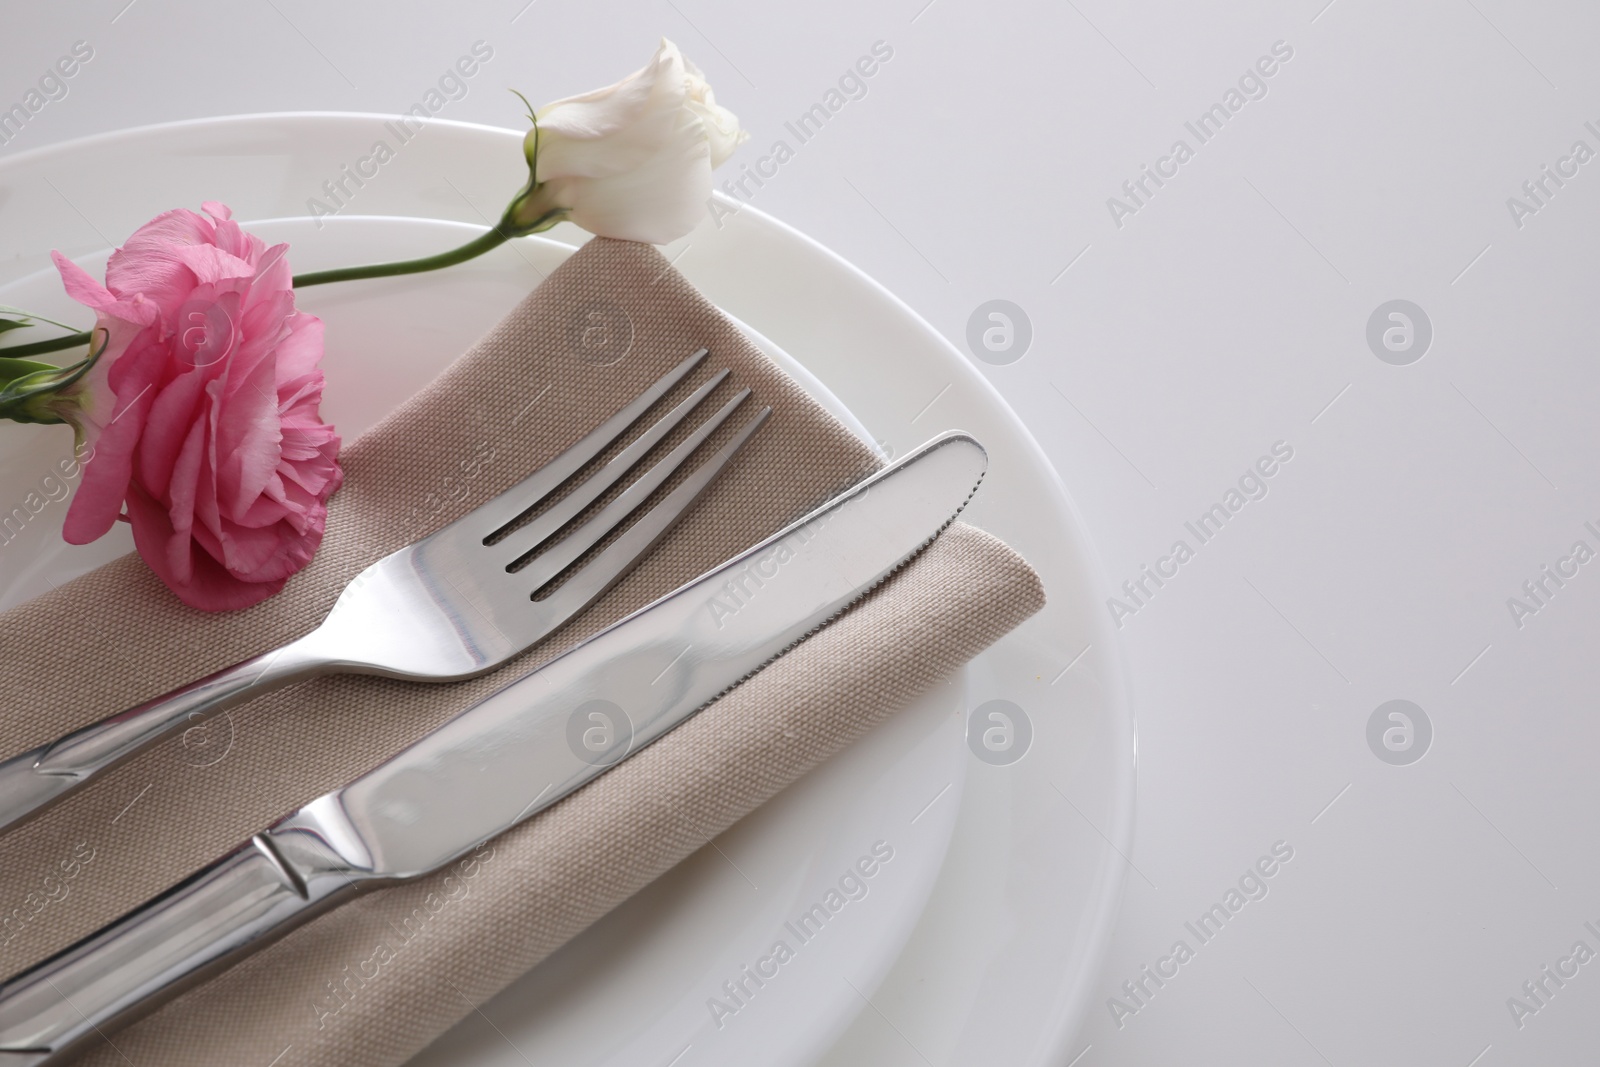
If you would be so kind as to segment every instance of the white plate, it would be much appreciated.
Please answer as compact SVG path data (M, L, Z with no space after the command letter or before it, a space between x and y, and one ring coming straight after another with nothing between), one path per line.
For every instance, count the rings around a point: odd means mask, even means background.
M1051 605L972 664L962 687L949 686L800 784L614 914L482 1009L494 1028L474 1015L417 1059L419 1064L617 1063L880 1063L1062 1064L1078 1053L1074 1037L1112 924L1132 828L1134 728L1121 652L1104 611L1102 575L1080 521L1039 449L987 383L942 337L886 292L829 252L746 206L719 229L709 223L665 251L708 297L793 355L893 453L953 426L973 432L990 449L991 473L968 517L1015 545L1042 573ZM286 221L386 133L381 116L279 115L203 121L124 132L18 155L0 165L0 222L16 253L0 266L0 301L63 310L40 271L51 246L86 261L163 208L222 198L262 233L293 234L297 270L350 262L353 244L366 254L408 253L440 223L383 226L367 220ZM303 303L329 321L329 414L344 427L360 427L384 412L516 301L535 265L551 263L578 234L555 231L556 242L528 241L446 276L308 289ZM348 210L484 224L524 178L516 132L440 122L409 143L355 194ZM853 904L718 1029L706 1003L878 839L896 850L866 898ZM38 567L81 569L125 545L46 553L65 506L51 501L18 541L0 549L0 589L16 594L43 583ZM967 711L996 698L1022 707L1033 730L1025 758L1004 767L981 762L962 745ZM5 427L0 459L26 451L36 467L0 462L0 500L22 500L48 459L67 448L59 429ZM355 392L338 389L347 371L377 366Z

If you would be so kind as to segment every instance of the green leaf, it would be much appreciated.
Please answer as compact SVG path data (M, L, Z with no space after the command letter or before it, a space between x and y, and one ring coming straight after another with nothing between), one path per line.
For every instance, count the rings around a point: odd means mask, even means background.
M8 316L21 321L12 322L8 324L0 318L0 332L11 329L33 325L40 322L55 326L67 331L76 332L76 328L65 323L9 305L0 304L0 316Z
M27 328L33 324L31 322L0 318L0 334L16 329Z
M17 378L43 371L49 371L59 369L55 365L31 360L0 357L0 383L9 382Z

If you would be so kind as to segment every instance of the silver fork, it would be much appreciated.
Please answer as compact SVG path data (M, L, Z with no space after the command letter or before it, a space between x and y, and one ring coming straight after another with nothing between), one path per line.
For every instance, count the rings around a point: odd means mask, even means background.
M765 406L720 448L614 540L542 599L534 597L639 509L741 405L751 392L744 388L597 512L552 544L553 539L630 471L728 377L726 368L705 382L596 471L526 525L501 537L507 528L552 496L624 433L707 356L703 348L668 372L620 411L522 482L449 525L369 566L349 583L320 627L299 639L0 764L0 830L25 818L114 763L142 749L171 730L293 682L328 673L362 673L417 681L449 682L488 672L527 648L586 607L628 572L690 507L772 411ZM519 569L517 565L547 543L549 547Z

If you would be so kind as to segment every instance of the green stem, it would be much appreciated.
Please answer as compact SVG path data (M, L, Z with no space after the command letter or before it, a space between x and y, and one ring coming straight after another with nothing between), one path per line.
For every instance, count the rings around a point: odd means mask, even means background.
M458 248L431 256L409 260L311 272L295 276L292 283L297 289L332 282L403 275L428 271L456 265L481 255L503 244L513 236L546 229L558 219L560 211L552 211L543 215L530 225L517 226L514 232L507 232L506 221ZM0 357L19 359L89 344L93 331L84 331L24 345L0 347Z
M92 331L84 331L24 345L0 347L0 357L20 359L88 344L92 337Z
M296 288L340 281L393 276L423 272L452 266L479 256L506 242L509 235L497 226L460 247L437 255L402 261L311 272L294 276L293 283Z

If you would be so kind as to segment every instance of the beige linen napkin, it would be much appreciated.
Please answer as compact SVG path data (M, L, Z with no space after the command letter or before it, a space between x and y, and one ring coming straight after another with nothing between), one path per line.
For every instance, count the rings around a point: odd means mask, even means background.
M38 962L214 860L279 817L375 765L536 663L770 533L878 466L876 458L765 358L650 247L598 239L585 246L426 390L345 450L346 486L334 500L324 550L280 596L246 612L209 617L180 606L136 560L123 559L0 617L0 757L13 754L310 630L360 568L470 510L549 459L688 353L706 345L712 355L668 402L726 366L734 373L712 400L747 385L775 414L703 500L641 566L588 611L505 669L475 681L438 687L358 677L317 679L259 699L119 767L0 840L0 975ZM351 902L82 1054L82 1063L190 1065L276 1061L278 1065L396 1065L616 905L1041 607L1038 578L1013 552L987 535L960 524L857 608L644 752L446 871Z

